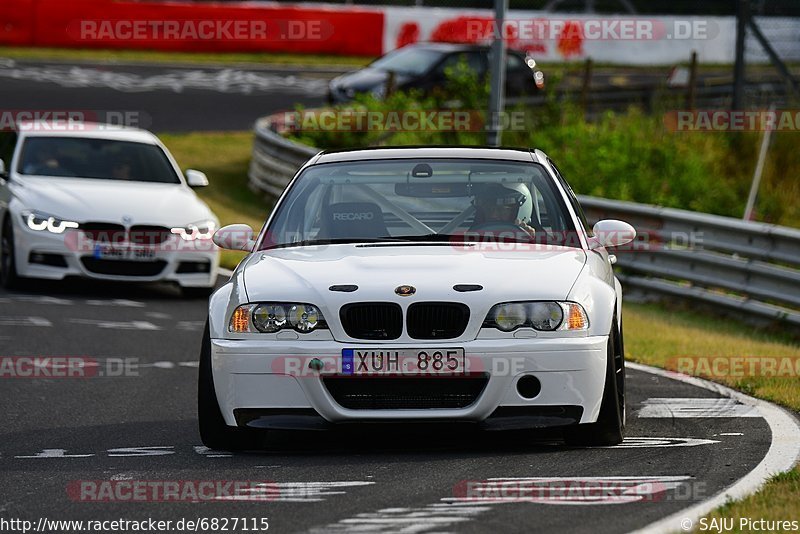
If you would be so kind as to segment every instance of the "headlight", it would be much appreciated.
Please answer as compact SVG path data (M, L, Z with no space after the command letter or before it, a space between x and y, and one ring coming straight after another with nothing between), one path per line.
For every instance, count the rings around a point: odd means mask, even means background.
M284 329L293 330L303 333L308 333L320 328L327 328L327 324L318 308L310 304L298 303L257 303L241 305L235 309L229 324L229 331L235 333L274 333Z
M77 228L80 226L77 222L65 220L56 217L34 212L23 212L22 215L23 220L29 229L36 231L47 231L56 234L60 234L70 228Z
M531 326L535 329L545 331L551 331L556 329L563 322L564 312L560 305L554 302L535 302L528 305L528 315Z
M491 309L482 326L484 328L494 328L507 332L526 326L541 331L570 330L587 330L589 325L588 316L580 304L569 302L544 301L542 302L523 302L503 303L496 305Z
M200 221L200 222L189 224L185 227L180 227L172 228L171 232L180 236L183 240L192 241L198 239L210 239L213 235L217 225L212 221Z
M265 304L254 307L252 314L252 320L254 325L258 331L267 333L276 332L283 328L286 324L286 311L283 306L271 304Z
M493 320L496 328L508 332L513 330L525 324L527 319L525 308L523 304L519 303L508 303L495 306L489 315Z
M289 322L292 327L299 332L309 332L313 330L318 326L321 315L318 309L314 306L303 304L292 305L289 311Z

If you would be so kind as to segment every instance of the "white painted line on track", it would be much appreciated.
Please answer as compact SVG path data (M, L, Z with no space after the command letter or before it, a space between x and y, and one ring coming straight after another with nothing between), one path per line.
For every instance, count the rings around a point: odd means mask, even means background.
M0 326L22 326L45 327L52 327L52 323L46 318L34 316L0 316Z
M201 331L205 324L205 320L201 321L179 321L175 327L177 330L192 331Z
M406 508L387 508L369 513L364 513L322 527L310 529L311 533L340 532L405 532L416 533L429 531L433 529L437 532L450 532L450 530L442 530L456 524L472 520L478 515L491 509L487 507L471 506L467 507L435 504L422 507Z
M194 446L193 448L196 453L200 455L205 457L212 458L233 457L233 454L225 451L220 451L216 450L203 446Z
M732 398L650 398L642 402L644 406L637 414L639 418L727 418L762 417L757 407L744 404Z
M12 296L4 297L0 298L0 303L20 302L37 304L58 305L71 305L75 303L71 300L63 299L49 296L31 295L14 295Z
M147 321L107 321L84 319L69 319L68 322L76 324L83 324L96 326L100 328L107 329L134 330L148 330L150 331L161 330L161 328L154 324Z
M466 481L458 492L464 495L441 498L442 502L457 504L468 503L483 505L514 503L528 503L552 505L613 505L654 500L667 491L676 489L694 478L690 476L681 475L677 476L598 476L576 477L505 477L476 481Z
M614 449L635 448L656 448L679 447L688 447L721 443L717 440L690 438L652 437L625 437L622 443L617 445L605 447L589 447L592 448L610 448Z
M94 299L84 301L87 305L98 306L109 306L130 307L134 307L141 308L147 305L143 302L136 301L125 299L112 299L108 300Z
M259 484L251 488L242 488L240 494L216 497L215 500L234 501L239 500L243 501L262 500L270 502L323 502L327 496L340 495L346 494L344 488L375 485L372 481L322 481L318 482L274 482Z
M631 362L626 362L626 366L631 369L675 380L711 391L757 409L769 425L772 436L772 442L767 453L760 463L749 473L721 492L709 499L643 527L635 532L649 534L681 531L681 521L689 518L695 525L698 519L730 500L742 499L756 492L774 475L788 471L800 460L800 424L795 416L788 411L769 402L754 398L732 389L703 379Z
M169 314L161 312L146 312L144 315L147 317L154 319L164 319L164 320L173 318L170 314Z
M86 454L66 454L66 449L43 449L42 451L33 455L18 455L13 458L19 459L28 458L32 459L34 458L38 459L49 458L85 458L94 456L94 453Z

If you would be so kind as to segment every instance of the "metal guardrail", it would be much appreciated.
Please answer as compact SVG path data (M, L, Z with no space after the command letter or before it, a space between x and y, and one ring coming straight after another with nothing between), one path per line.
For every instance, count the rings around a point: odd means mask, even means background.
M728 310L750 319L757 319L800 326L800 230L796 229L683 210L584 196L579 197L590 223L606 218L626 220L637 229L638 236L634 242L615 251L620 269L618 276L626 289L654 297L696 301ZM252 190L275 196L279 196L299 167L319 150L286 139L274 130L268 117L256 122L253 154L249 172L249 183Z
M779 226L695 212L592 197L579 196L590 223L605 218L621 219L635 226L638 235L636 241L615 251L622 272L618 275L624 286L647 294L699 301L750 317L789 323L800 326L800 230Z
M255 138L251 161L248 174L250 187L253 191L265 193L278 197L300 167L309 159L317 154L319 150L287 139L275 131L274 125L269 116L257 120L255 127Z

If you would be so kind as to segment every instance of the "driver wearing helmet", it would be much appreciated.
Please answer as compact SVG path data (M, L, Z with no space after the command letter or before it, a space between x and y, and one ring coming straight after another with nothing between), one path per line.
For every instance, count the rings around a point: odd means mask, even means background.
M533 204L532 196L528 187L522 183L499 184L493 183L484 186L477 192L474 199L475 213L475 219L471 229L475 230L481 227L487 229L492 226L515 225L525 232L531 238L535 237L535 229L528 224L531 220Z

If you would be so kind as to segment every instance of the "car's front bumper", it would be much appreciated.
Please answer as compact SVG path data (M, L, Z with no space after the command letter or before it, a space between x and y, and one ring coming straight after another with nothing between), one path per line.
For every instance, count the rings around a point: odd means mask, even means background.
M218 272L219 251L207 243L180 242L180 237L174 236L170 241L156 246L155 255L146 262L129 262L125 268L116 260L92 261L96 256L88 243L69 238L66 233L56 234L16 227L14 235L17 271L20 276L34 278L58 280L73 276L115 281L135 281L144 282L163 281L176 282L183 287L209 287L215 284Z
M318 372L309 370L304 364L315 357L327 362L341 360L342 348L377 348L388 350L395 348L415 348L407 343L393 344L344 343L333 341L276 341L211 339L212 366L215 389L223 417L228 425L237 426L236 410L265 410L304 410L308 413L316 413L330 423L358 422L446 420L450 421L481 422L498 415L497 409L517 408L576 407L580 423L596 422L603 394L607 361L607 335L579 338L553 339L506 339L476 340L465 343L442 342L419 344L420 348L464 348L468 360L478 363L488 377L486 385L473 403L463 408L449 409L347 409L336 402ZM534 375L541 383L541 391L532 399L523 398L517 391L517 380L526 375ZM381 377L349 379L380 381Z

